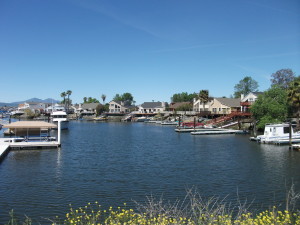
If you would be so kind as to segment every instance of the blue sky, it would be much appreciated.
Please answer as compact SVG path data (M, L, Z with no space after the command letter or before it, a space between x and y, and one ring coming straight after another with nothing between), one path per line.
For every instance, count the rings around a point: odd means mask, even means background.
M147 101L170 101L170 97L175 93L187 92L189 93L198 92L202 89L208 89L211 96L218 97L225 96L229 97L234 91L234 85L246 76L250 76L259 83L259 90L264 91L270 87L270 75L280 69L289 68L300 76L300 0L119 0L0 0L0 75L1 79L0 102L10 102L29 99L33 97L61 99L60 93L67 90L72 90L71 100L75 103L81 103L84 97L100 98L103 93L107 96L106 101L110 101L115 95L127 92L132 93L137 104Z

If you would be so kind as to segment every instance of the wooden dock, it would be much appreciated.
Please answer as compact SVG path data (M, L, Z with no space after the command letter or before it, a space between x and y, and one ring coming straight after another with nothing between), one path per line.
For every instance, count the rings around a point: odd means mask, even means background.
M300 144L295 144L291 146L290 149L298 151L300 151Z
M58 121L58 126L54 124L43 122L45 121L19 121L17 122L11 123L4 126L4 127L9 129L14 130L15 138L0 138L0 159L4 158L10 150L36 149L49 148L60 148L61 128L61 121ZM58 141L56 141L56 138L49 136L49 130L58 128L58 133L57 137ZM39 135L36 138L35 135Z
M59 148L60 146L59 142L55 141L34 141L30 142L22 141L22 139L20 138L2 138L0 141L0 161L4 159L7 154L8 154L10 150L19 150L36 149L40 149Z
M45 142L47 141L42 141L40 142L18 142L12 143L8 146L12 149L33 149L50 148L57 148L61 145L56 141L51 141Z
M8 154L9 150L9 145L7 144L1 144L0 147L0 161Z

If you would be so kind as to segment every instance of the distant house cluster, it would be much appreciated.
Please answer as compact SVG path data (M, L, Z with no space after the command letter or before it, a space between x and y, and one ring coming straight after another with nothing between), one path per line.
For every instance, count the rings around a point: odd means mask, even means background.
M129 104L128 102L116 101L113 100L108 103L109 109L107 113L114 114L127 114L132 112L136 113L145 114L153 114L178 111L178 109L184 105L190 105L192 113L200 115L221 115L230 114L234 112L249 112L250 107L263 92L252 92L244 96L243 94L240 98L224 98L208 97L207 101L203 102L199 99L195 98L192 102L182 102L170 103L170 105L164 102L156 101L158 102L145 102L137 106ZM34 112L46 113L50 113L54 111L63 111L67 110L66 106L63 104L54 103L56 104L49 103L31 102L26 102L18 105L18 111L24 111L28 109ZM84 103L82 104L76 104L68 106L69 113L72 113L84 115L96 115L97 107L102 105L99 103Z

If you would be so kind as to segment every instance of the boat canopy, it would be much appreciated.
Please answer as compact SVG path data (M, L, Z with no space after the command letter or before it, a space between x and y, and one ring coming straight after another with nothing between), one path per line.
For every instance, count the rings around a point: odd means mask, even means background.
M4 125L3 128L18 129L44 129L57 128L57 125L50 123L49 123L42 121L19 121Z

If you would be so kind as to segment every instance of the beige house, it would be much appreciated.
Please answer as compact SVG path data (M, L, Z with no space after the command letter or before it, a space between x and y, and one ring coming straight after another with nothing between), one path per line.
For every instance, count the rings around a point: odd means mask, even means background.
M136 107L131 105L130 105L125 102L121 101L116 101L112 100L114 101L109 102L109 113L128 113Z
M237 112L241 110L240 105L241 99L239 98L214 98L210 104L210 110L212 114L222 115L225 114L229 114L233 112Z
M193 111L198 112L196 113L203 112L209 112L211 111L211 107L210 107L213 102L214 98L210 97L209 97L207 102L203 104L200 99L198 99L194 98L193 101Z

